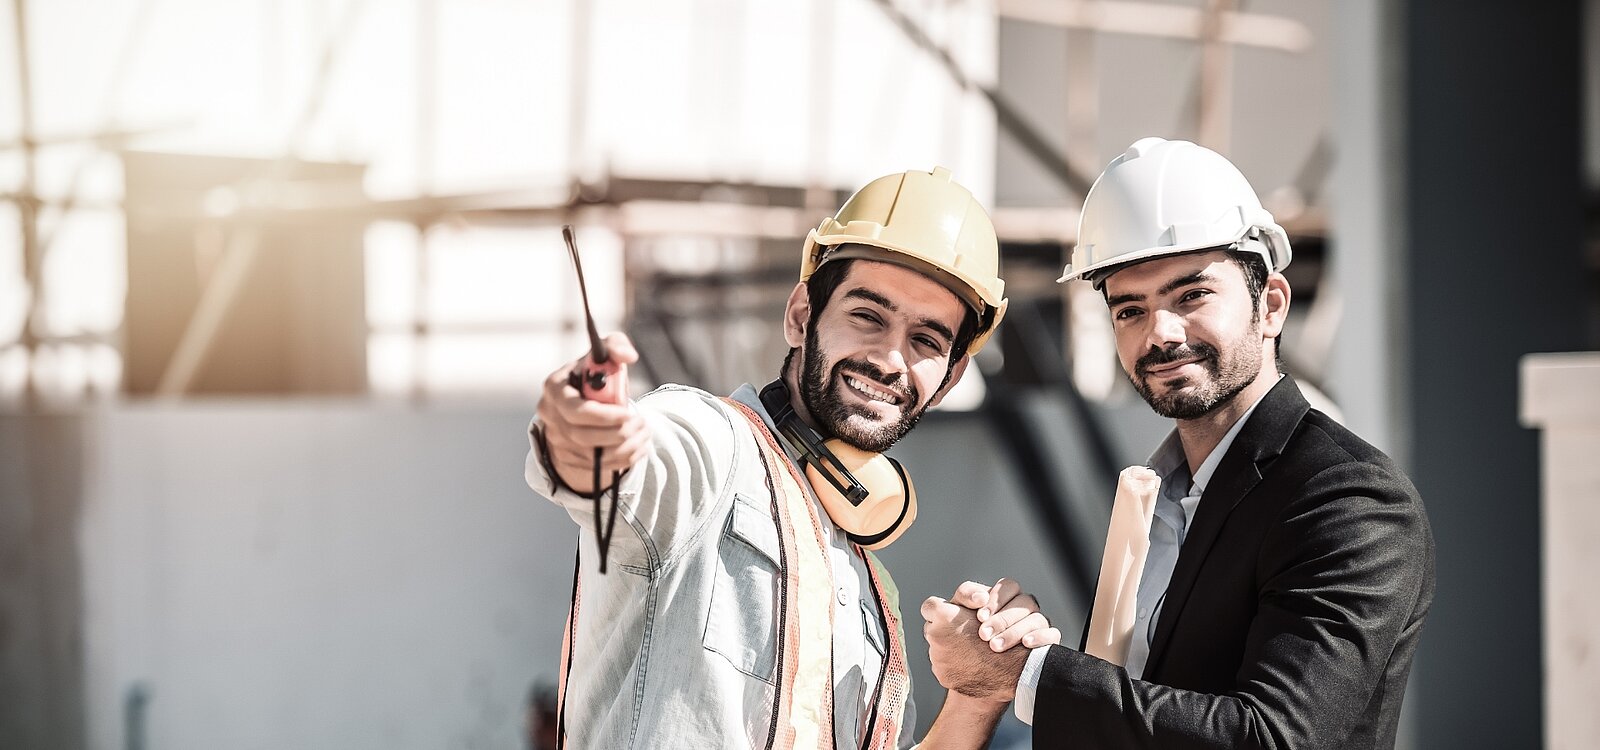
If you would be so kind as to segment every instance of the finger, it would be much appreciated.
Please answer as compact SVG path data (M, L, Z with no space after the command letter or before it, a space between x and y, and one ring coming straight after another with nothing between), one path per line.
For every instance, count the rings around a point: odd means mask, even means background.
M1058 645L1062 643L1062 635L1060 629L1053 627L1049 627L1029 634L1023 637L1022 644L1025 648L1033 648L1050 645Z
M625 365L637 362L639 357L637 350L627 335L621 332L614 332L604 336L604 342L610 357Z
M549 453L551 459L559 468L578 467L586 471L592 470L595 459L594 447L568 442L557 444L552 442ZM602 462L608 452L602 449Z
M585 400L575 395L571 400L551 404L547 430L556 430L562 433L563 437L589 446L610 447L620 444L636 433L649 431L649 424L644 417L630 402L618 403ZM541 408L541 418L545 418L545 412Z
M988 639L991 649L997 652L1004 651L1022 642L1025 636L1037 631L1044 630L1050 627L1048 620L1041 613L1031 613L1014 625L1002 631L997 635Z
M575 493L586 496L594 491L593 484L592 463L579 465L574 463L552 460L552 467L561 484Z
M608 451L616 449L635 436L622 425L612 426L567 425L560 432L560 440L590 450L597 447Z
M620 448L614 451L607 451L602 454L602 470L608 476L614 473L626 473L639 463L647 453L639 445L631 449Z
M987 620L988 616L994 612L1007 606L1011 599L1021 593L1021 586L1011 578L1000 578L989 591L987 612L980 612L979 620Z
M1004 607L993 613L984 625L992 629L986 639L1004 631L1013 626L1029 615L1038 612L1038 607L1032 596L1028 594L1022 594L1015 597Z
M639 463L636 454L610 450L602 450L599 457L601 473L605 477L609 477L613 474L626 473ZM593 465L595 457L591 456L590 464Z
M925 622L932 623L937 616L939 606L945 604L945 600L938 597L928 597L922 604L920 608L920 612Z
M1012 579L995 580L994 588L989 589L989 597L990 611L996 611L1002 609L1022 592L1022 585Z
M994 613L984 622L984 627L988 632L980 628L980 636L986 640L1008 629L1029 615L1038 612L1038 607L1031 594L1022 594L1013 598L1005 607Z
M989 594L989 587L983 584L971 581L966 581L960 585L950 599L952 603L971 609L977 609L984 606L988 602Z
M649 431L641 431L628 437L625 441L615 448L613 453L615 460L630 467L642 460L649 454L652 444L652 439Z
M545 379L544 386L544 391L547 396L556 393L560 393L564 388L568 387L570 376L574 363L569 363L556 369Z
M574 417L585 404L589 403L575 387L564 380L558 383L549 382L537 408L542 421L555 425L566 426L574 423ZM592 412L586 412L586 422L592 421ZM565 372L571 372L569 367Z
M584 484L588 484L594 470L596 457L593 449L565 449L558 451L554 450L550 453L552 462L564 478L574 476L585 477ZM601 449L599 467L603 483L608 484L610 476L615 473L624 473L630 470L643 454L635 452L627 453ZM569 486L578 486L569 482Z
M616 404L579 398L561 399L552 404L567 424L575 426L607 427L618 428L627 422L633 414L629 404Z
M602 426L566 423L558 417L546 424L547 439L558 445L568 444L584 449L602 448L608 451L618 451L649 437L650 432L648 424L641 418L634 416L619 424Z

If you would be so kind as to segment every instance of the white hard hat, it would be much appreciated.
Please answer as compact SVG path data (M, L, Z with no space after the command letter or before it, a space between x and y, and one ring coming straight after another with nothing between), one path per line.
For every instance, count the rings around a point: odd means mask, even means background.
M1286 233L1273 219L1241 172L1222 155L1190 142L1149 137L1137 141L1110 163L1091 188L1080 216L1077 244L1059 282L1084 278L1100 288L1109 269L1129 263L1165 255L1221 248L1260 253L1270 273L1283 270L1292 258Z

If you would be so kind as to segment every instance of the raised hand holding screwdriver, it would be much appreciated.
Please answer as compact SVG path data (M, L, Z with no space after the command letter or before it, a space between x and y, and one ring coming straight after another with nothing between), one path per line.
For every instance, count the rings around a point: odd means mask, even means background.
M648 444L648 433L641 418L630 409L626 395L626 365L638 360L636 352L625 336L615 333L603 340L599 335L589 306L581 263L570 225L562 230L577 273L591 348L586 356L549 376L539 408L549 458L558 478L573 491L593 498L596 542L600 553L599 571L605 573L609 546L616 524L619 476L643 456ZM603 512L603 499L609 486L612 503L609 512ZM601 481L609 473L609 482Z

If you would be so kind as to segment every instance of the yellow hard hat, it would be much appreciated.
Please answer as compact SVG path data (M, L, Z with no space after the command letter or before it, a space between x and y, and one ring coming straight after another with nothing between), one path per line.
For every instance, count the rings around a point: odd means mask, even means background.
M937 166L932 172L912 171L877 178L853 194L833 217L826 218L806 236L799 280L808 280L818 267L829 261L848 258L863 258L895 263L918 271L944 284L978 314L979 327L967 353L979 352L997 327L1007 307L1003 281L998 275L999 245L990 217L968 190L953 181L949 169Z

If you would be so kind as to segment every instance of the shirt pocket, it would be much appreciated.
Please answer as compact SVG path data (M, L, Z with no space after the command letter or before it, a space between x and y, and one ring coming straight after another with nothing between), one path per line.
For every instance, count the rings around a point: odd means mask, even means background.
M741 672L775 685L776 641L780 606L780 541L774 520L744 495L737 493L718 544L717 560L702 647L722 656Z

